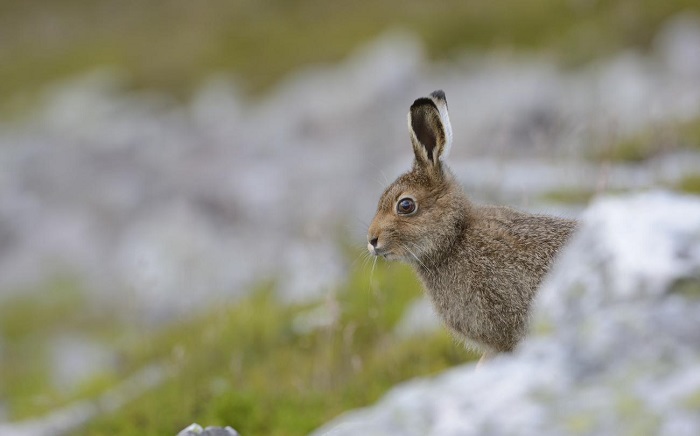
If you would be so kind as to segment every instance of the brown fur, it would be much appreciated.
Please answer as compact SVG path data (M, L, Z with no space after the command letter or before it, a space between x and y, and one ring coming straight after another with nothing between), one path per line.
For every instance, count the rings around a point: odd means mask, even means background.
M371 243L367 246L373 254L407 262L415 268L427 293L446 326L467 345L487 353L512 351L526 333L531 303L538 287L557 252L575 230L576 221L546 216L529 214L505 207L475 205L471 202L451 172L441 161L450 144L451 133L444 94L437 92L430 95L435 104L429 105L425 98L417 100L409 114L409 128L416 158L412 170L402 175L386 189L380 199L376 215L369 228L368 241L376 239L374 247ZM416 212L407 216L397 213L396 202L408 196L418 205ZM413 126L426 127L433 132L414 132ZM442 104L445 113L439 114L437 109ZM420 140L438 143L422 144Z

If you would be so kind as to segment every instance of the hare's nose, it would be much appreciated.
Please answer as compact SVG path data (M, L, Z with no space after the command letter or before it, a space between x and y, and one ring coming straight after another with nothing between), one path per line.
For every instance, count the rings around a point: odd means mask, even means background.
M376 248L378 242L378 238L376 237L371 239L370 239L369 243L373 246L372 247Z

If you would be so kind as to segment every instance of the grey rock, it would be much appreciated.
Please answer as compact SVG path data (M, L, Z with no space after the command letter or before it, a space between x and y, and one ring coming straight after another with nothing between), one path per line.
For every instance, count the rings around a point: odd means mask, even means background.
M499 356L478 370L471 365L455 368L431 379L420 379L397 386L373 407L349 412L313 433L313 435L548 435L598 435L617 434L700 435L700 198L661 192L654 192L626 197L598 199L584 214L580 231L564 251L542 288L533 315L532 334L514 354Z
M223 427L210 427L205 428L201 435L202 436L240 436L238 432L229 426Z
M199 424L193 423L178 433L177 436L240 436L238 432L230 426L222 427L218 427L210 426L203 429Z
M177 436L188 436L199 435L202 433L203 429L199 424L195 423L193 423L178 433Z

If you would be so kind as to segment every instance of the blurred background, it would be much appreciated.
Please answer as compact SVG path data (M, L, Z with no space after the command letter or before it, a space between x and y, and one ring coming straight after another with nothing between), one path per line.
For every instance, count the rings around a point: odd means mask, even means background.
M4 1L0 1L0 421L29 434L175 434L190 423L235 426L242 434L302 435L348 409L370 404L395 383L474 359L441 329L409 268L367 258L365 233L382 189L412 162L405 116L412 101L438 88L446 91L455 138L449 164L476 201L507 204L526 210L576 217L594 195L659 188L700 194L700 4L690 0L484 0L431 2L382 0L339 3L310 0L281 1Z

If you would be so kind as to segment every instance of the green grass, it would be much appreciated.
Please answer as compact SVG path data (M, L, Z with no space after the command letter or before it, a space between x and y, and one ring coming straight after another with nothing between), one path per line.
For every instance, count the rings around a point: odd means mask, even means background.
M339 318L327 327L308 333L295 332L293 320L309 307L280 307L270 290L262 290L233 307L223 309L143 341L129 358L133 363L167 359L176 367L177 375L166 384L134 402L117 414L101 418L86 428L83 434L173 434L193 421L208 425L231 425L244 434L288 435L305 434L346 409L370 404L395 383L415 376L430 374L469 358L444 332L427 339L399 340L391 333L406 305L420 293L414 277L403 267L394 264L391 268L378 268L374 278L381 284L376 292L370 292L366 273L358 273L338 295L320 304L339 309Z
M204 425L231 425L245 435L298 435L305 434L348 409L371 404L396 383L418 376L429 375L473 358L444 331L421 337L401 339L392 332L406 309L421 293L418 281L405 265L378 263L370 282L369 267L355 271L345 286L316 304L290 306L280 305L274 295L274 285L267 285L235 304L217 308L155 331L143 330L137 326L125 325L115 317L103 317L103 324L91 316L79 297L67 297L66 303L56 295L72 295L78 291L48 292L51 297L14 302L0 307L0 314L14 313L14 319L2 318L2 334L17 346L34 352L27 355L13 351L1 367L17 381L6 385L2 393L13 419L35 416L79 398L93 398L121 379L153 362L164 363L173 374L165 383L113 413L100 417L76 434L95 435L153 435L174 434L194 421ZM75 392L63 393L55 390L48 379L46 364L33 365L47 360L39 358L48 332L57 330L90 330L118 348L119 367L109 369L84 383ZM337 310L338 317L327 326L308 332L295 329L295 320L319 306Z
M607 189L597 190L581 188L559 188L543 193L539 198L539 200L546 202L575 205L583 205L587 204L595 197L601 195L619 195L630 192L629 190L619 189Z
M700 117L689 121L671 123L663 125L652 125L637 133L605 144L592 152L589 156L593 161L606 161L626 163L642 163L652 158L667 153L681 150L700 151Z
M545 193L539 199L545 202L550 202L564 204L587 204L597 193L591 190L579 189L572 188L572 189L561 188L561 189L552 190Z
M615 195L624 193L629 191L617 189L618 190L607 190L599 191L575 188L562 188L553 190L543 193L538 199L542 201L562 204L579 205L588 204L595 196L602 195ZM700 173L696 174L690 174L682 177L678 183L674 184L662 184L661 187L695 195L700 195Z
M415 0L362 0L342 3L313 0L284 1L214 0L205 3L172 0L156 2L128 2L75 0L22 2L0 0L0 60L5 59L0 70L0 95L5 106L23 107L43 84L99 66L116 66L130 73L133 87L157 89L185 98L211 71L228 71L239 77L248 91L257 92L267 89L285 75L303 65L334 62L388 29L398 27L412 30L425 39L431 58L448 58L463 49L541 50L553 55L566 64L577 64L630 47L645 49L665 19L681 10L700 10L700 6L695 0L618 0L598 1L510 0L495 2L486 0L426 2Z
M609 160L617 162L640 163L660 154L664 145L654 140L653 136L649 136L641 134L634 137L625 139L613 145L611 149L606 153L605 158Z
M691 174L693 175L688 175L682 178L678 184L677 189L683 192L689 193L691 194L700 195L700 174Z
M700 151L700 118L696 118L682 123L678 127L680 145L688 149Z
M8 407L11 419L21 419L47 412L56 407L62 405L83 394L81 392L62 392L52 384L50 366L49 351L51 339L65 333L77 332L94 340L102 342L115 336L117 330L116 319L109 311L97 309L88 305L82 290L77 286L75 280L62 278L50 281L38 289L26 289L17 297L3 301L0 305L0 342L2 349L0 356L0 396Z

